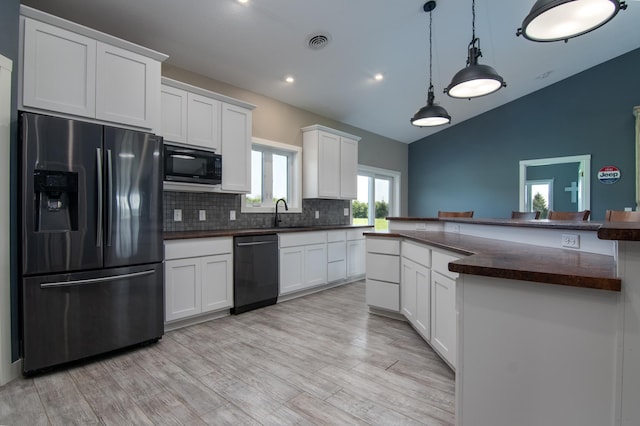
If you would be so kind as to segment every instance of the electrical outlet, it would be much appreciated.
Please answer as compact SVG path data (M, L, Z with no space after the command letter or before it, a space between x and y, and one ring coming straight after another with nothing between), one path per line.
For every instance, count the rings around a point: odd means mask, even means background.
M236 219L236 211L234 210L230 210L230 217L229 215L230 221L235 221Z
M344 216L349 216L350 214L349 208L344 208Z
M199 210L199 220L201 221L205 221L206 219L206 210Z
M320 215L319 216L319 211L315 211L315 219L319 219Z
M579 248L580 245L579 240L579 235L573 234L562 234L562 247L573 248Z
M416 230L426 230L426 224L424 223L417 223L416 226Z
M631 207L626 207L625 206L624 211L633 211L633 208Z
M182 221L182 210L180 209L174 209L174 221L176 222L178 222Z

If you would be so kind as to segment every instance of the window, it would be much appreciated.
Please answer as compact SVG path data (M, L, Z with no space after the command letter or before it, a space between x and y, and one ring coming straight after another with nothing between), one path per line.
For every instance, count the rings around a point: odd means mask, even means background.
M384 230L388 229L388 222L385 218L388 216L399 216L400 207L400 181L401 173L394 171L375 168L361 165L358 170L357 193L357 199L352 202L352 208L353 224L366 225L374 225L376 230Z
M245 195L242 207L242 212L270 212L274 210L275 201L281 198L286 199L290 212L301 212L300 158L301 148L296 146L281 143L258 138L253 138L251 157L251 192Z
M544 180L530 180L525 182L525 211L541 211L540 219L546 219L549 211L553 209L553 187L554 179L546 179Z

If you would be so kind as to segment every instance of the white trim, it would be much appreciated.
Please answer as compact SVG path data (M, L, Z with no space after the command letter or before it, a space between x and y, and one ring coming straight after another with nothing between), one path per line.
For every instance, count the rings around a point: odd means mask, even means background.
M547 204L547 210L549 211L553 210L553 198L554 184L555 178L551 178L549 179L525 180L525 187L530 187L534 185L548 185L549 189L549 193L547 199L546 198ZM525 191L525 207L520 211L532 211L533 206L529 206L532 208L528 209L526 205L528 200L526 200L532 196Z
M366 165L359 164L357 174L360 175L375 177L375 175L393 178L391 199L389 205L390 209L389 216L400 216L401 196L401 172L389 169L385 169Z
M251 145L260 145L276 149L277 150L289 152L294 154L293 163L291 170L291 193L292 199L290 203L288 211L278 211L283 214L292 213L302 213L302 147L256 137L252 137ZM275 207L255 207L247 206L244 194L242 194L241 213L275 213Z
M519 161L519 209L524 212L525 204L525 188L526 166L535 166L557 164L578 162L581 163L581 170L583 170L582 183L582 190L578 200L578 210L583 210L590 209L590 199L591 187L590 183L591 171L591 155L578 155L574 156L570 156L550 158L523 160Z
M169 56L160 52L150 49L93 29L59 17L24 5L20 5L20 15L26 17L52 25L90 38L140 54L161 62L165 61Z
M255 105L211 91L179 81L165 77L161 77L161 84L167 86L198 94L207 97L215 99L219 101L234 105L251 110L256 109Z
M306 132L316 130L327 132L332 134L351 139L357 141L361 140L361 137L357 136L344 132L331 128L317 124L308 126L301 129L303 133Z

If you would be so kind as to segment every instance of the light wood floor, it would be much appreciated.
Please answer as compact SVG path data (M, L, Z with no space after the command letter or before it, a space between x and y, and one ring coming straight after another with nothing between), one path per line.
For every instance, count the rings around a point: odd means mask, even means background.
M403 425L407 424L450 425L454 423L454 374L406 323L368 314L365 302L364 281L355 283L236 316L232 316L167 333L159 343L82 365L28 379L20 378L0 388L0 425L138 424L233 425L273 425L306 424L335 425L358 424Z

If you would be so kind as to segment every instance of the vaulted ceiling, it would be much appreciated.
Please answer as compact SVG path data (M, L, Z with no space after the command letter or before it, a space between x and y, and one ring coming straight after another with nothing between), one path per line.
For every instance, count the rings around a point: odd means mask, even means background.
M233 0L21 0L27 5L170 55L168 63L212 78L408 144L447 127L416 128L408 121L416 110L425 105L428 85L428 14L423 12L423 0L249 0L245 5ZM442 92L456 72L464 67L472 31L471 0L441 0L433 12L433 79L437 103L447 108L454 125L639 47L640 43L640 0L627 0L628 7L605 26L568 42L535 43L515 35L535 0L476 0L476 34L480 39L483 56L478 62L493 66L507 83L507 87L491 95L470 100L452 99ZM308 47L309 36L325 34L329 41L321 50ZM296 80L286 84L284 78L290 74ZM385 77L379 81L373 78L378 72Z

